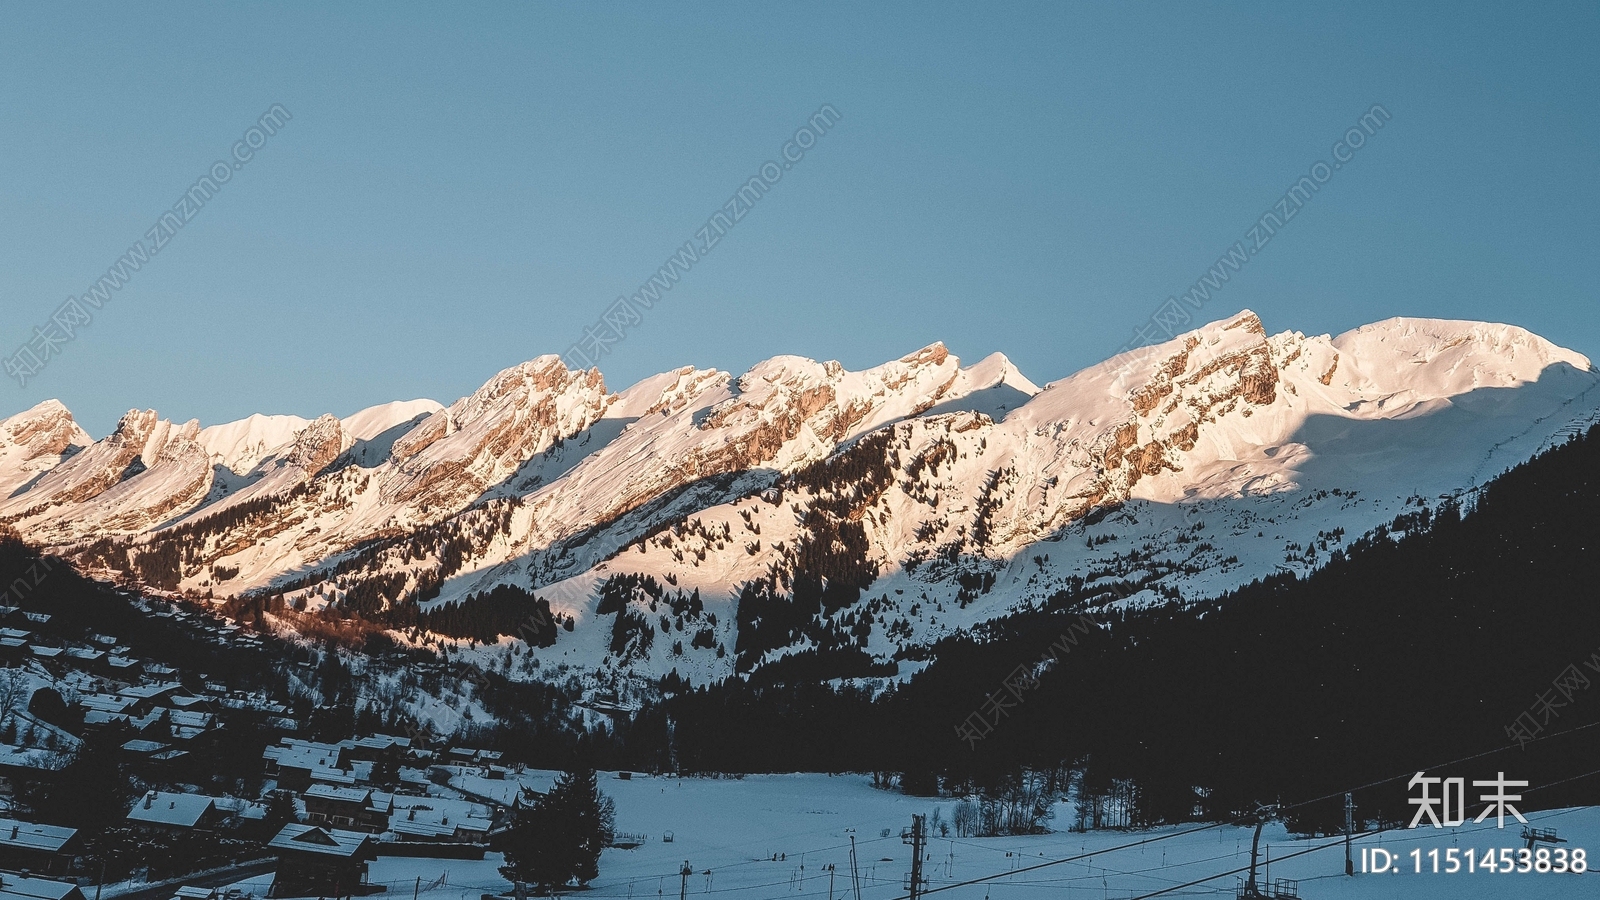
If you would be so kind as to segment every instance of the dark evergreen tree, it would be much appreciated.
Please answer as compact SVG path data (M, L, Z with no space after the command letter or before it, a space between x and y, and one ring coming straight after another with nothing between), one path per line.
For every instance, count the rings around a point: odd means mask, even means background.
M131 792L120 765L120 738L103 734L91 734L67 764L49 780L31 785L22 798L40 820L90 831L98 831L120 822L128 811Z
M273 790L267 798L266 807L259 833L259 840L267 841L278 834L286 824L299 822L299 816L293 792L286 790Z
M612 801L598 790L596 775L592 769L582 769L559 776L550 792L531 806L520 811L512 828L501 838L500 847L508 864L500 870L509 880L529 882L544 892L576 882L581 887L598 876L598 863L601 851L613 841L615 816Z

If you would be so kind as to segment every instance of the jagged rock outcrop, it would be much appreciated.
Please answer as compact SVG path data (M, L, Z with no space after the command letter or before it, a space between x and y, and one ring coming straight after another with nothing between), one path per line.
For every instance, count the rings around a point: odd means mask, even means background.
M70 413L59 401L47 400L28 410L0 421L0 501L11 496L41 474L58 465L69 456L89 445L92 440L75 421Z
M354 441L345 431L339 419L331 415L324 415L309 424L295 436L292 446L286 458L286 463L313 477L341 455Z
M580 434L600 418L610 400L597 370L571 371L556 356L548 355L503 371L471 395L429 417L394 444L393 455L398 464L384 491L384 500L395 503L459 508L518 470L527 460L557 443Z

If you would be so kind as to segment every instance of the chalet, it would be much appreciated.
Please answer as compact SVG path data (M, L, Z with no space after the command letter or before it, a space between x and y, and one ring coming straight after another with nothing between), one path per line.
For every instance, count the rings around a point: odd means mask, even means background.
M400 842L425 842L478 843L486 840L493 823L490 819L468 812L462 814L459 810L454 813L448 808L440 809L427 805L417 805L403 811L397 811L390 821L389 830L393 832Z
M312 782L340 786L352 787L372 783L373 763L366 761L351 761L346 769L321 769L313 771L310 776Z
M133 698L110 693L82 693L79 698L78 703L85 713L85 724L126 724L135 714L138 701Z
M310 896L337 897L359 893L366 882L369 862L378 856L373 835L312 825L291 823L285 826L268 844L268 849L276 853L279 860L274 880L267 893L267 897L293 897Z
M81 890L75 883L6 872L0 872L0 900L86 900Z
M65 662L86 671L103 672L107 671L106 665L107 653L102 650L87 648L69 648L64 651L61 658Z
M375 784L393 784L399 780L399 772L406 761L411 748L411 741L407 738L378 734L370 736L341 741L341 745L348 746L348 757L358 763L370 763L372 773L368 781Z
M0 636L0 660L8 667L24 663L31 654L31 648L27 638Z
M131 725L148 739L169 741L176 744L189 744L210 739L219 726L214 714L208 712L160 707L141 717L132 720Z
M161 682L151 684L137 685L122 689L117 695L132 700L129 709L134 715L141 716L146 715L159 706L167 705L168 698L183 692L181 684L174 682Z
M34 658L46 663L51 663L56 661L61 657L64 652L62 648L56 647L50 647L30 644L29 649L30 655Z
M358 760L379 761L391 761L396 763L404 757L411 747L411 739L382 734L376 734L370 736L347 740L340 743L348 745L350 758Z
M108 657L106 662L107 670L112 677L121 681L137 679L142 669L142 662L136 659L121 655L113 655Z
M324 784L313 784L303 792L308 823L343 828L376 834L385 831L394 808L393 795L368 789L336 786Z
M499 762L503 754L499 751L462 747L453 747L448 750L447 759L452 763L466 765L492 765Z
M80 846L76 829L64 827L31 823L8 818L0 818L0 868L50 874L64 874Z
M212 829L224 818L212 798L203 795L172 793L151 790L135 804L126 817L129 824L150 831L174 831L179 832Z
M146 759L168 748L166 744L154 741L139 739L126 741L121 748L132 757Z
M24 661L30 654L30 643L33 637L32 632L13 628L0 628L0 658L4 659L7 666Z
M176 696L169 697L168 704L171 708L194 711L213 711L213 703L211 698L200 696Z
M313 775L322 776L314 780L328 782L355 781L350 775L351 765L346 747L291 738L283 738L278 745L265 748L263 755L267 777L276 779L279 787L294 790L304 790L313 783ZM340 773L341 777L327 778L331 773Z

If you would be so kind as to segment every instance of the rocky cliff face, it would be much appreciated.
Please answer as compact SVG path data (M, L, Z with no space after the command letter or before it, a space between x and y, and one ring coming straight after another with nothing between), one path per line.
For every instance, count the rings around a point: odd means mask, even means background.
M0 509L0 514L11 516L21 513L41 513L52 507L77 504L88 501L144 467L143 459L147 453L153 458L160 450L170 423L160 423L154 411L133 411L124 414L112 435L103 440L95 442L84 451L54 467L22 496L14 497Z
M610 394L597 371L569 371L552 355L509 368L449 407L394 405L346 419L263 417L204 430L133 411L106 440L90 443L57 403L0 422L0 483L16 484L0 515L31 539L78 553L88 539L110 538L143 548L182 543L184 590L270 594L273 603L344 606L385 622L407 607L459 601L507 584L537 593L575 627L546 652L590 671L614 667L715 677L741 659L770 658L808 647L847 645L880 660L1065 590L1122 599L1203 598L1269 572L1319 566L1347 538L1471 486L1600 416L1600 381L1586 359L1512 326L1397 318L1336 337L1267 333L1255 315L1243 313L1038 388L997 355L966 368L940 343L863 372L792 356L769 359L741 375L684 367ZM616 610L598 611L602 584L625 573L701 597L705 608L658 640L619 639ZM770 628L775 604L799 603L812 582L829 598L801 625ZM623 605L642 621L660 619L660 597L640 595ZM740 655L740 621L773 644ZM734 602L757 585L762 599Z
M68 410L57 401L50 400L0 422L0 499L8 498L29 484L39 475L58 465L68 457L92 443L92 439L77 424Z
M509 476L531 458L584 431L600 418L610 401L598 371L569 372L556 356L545 356L502 372L472 395L429 417L393 445L395 466L382 491L386 502L458 509Z

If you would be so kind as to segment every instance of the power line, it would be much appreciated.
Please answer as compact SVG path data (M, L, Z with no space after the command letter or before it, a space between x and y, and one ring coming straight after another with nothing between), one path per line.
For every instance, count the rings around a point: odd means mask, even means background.
M1210 824L1060 859L1053 860L1006 872L989 875L928 889L921 892L922 896L956 888L989 882L1024 872L1034 871L1053 866L1235 824L1235 820ZM1377 780L1358 787L1343 789L1315 798L1291 804L1277 804L1277 810L1294 809L1410 776L1417 770L1409 770L1405 773ZM1449 761L1428 766L1423 770L1446 767L1496 754L1513 748L1508 745ZM1547 740L1600 726L1599 721L1547 735L1536 740ZM1600 774L1600 770L1544 785L1534 790L1552 787L1595 774ZM1207 878L1196 884L1248 870L1247 867ZM1363 836L1380 833L1390 829L1379 829L1371 832L1364 832ZM893 900L913 900L910 896L903 895ZM1159 893L1165 893L1179 888L1170 888ZM1336 843L1344 841L1342 835ZM1178 887L1194 886L1190 884Z
M1176 879L1149 874L1155 872L1167 871L1174 866L1163 864L1140 869L1124 870L1101 866L1098 872L1090 871L1080 875L1072 875L1054 878L1005 883L1008 888L1021 887L1048 888L1101 878L1107 874L1128 877L1139 877L1163 882L1174 883ZM1220 860L1236 858L1238 854L1233 852L1192 860L1187 860L1174 865L1185 866L1196 866Z
M1108 848L1081 853L1074 856L1048 861L1009 871L967 880L924 890L921 894L926 895L986 882L1026 872L1034 871L1052 866L1131 848L1222 827L1233 824L1232 822L1218 822L1169 834L1144 839ZM907 895L894 900L912 900Z
M1228 876L1241 874L1249 871L1251 866L1244 866L1239 868L1137 896L1130 900L1146 900L1187 888L1194 887ZM1323 845L1295 852L1279 858L1282 861L1333 847L1339 846L1344 842L1341 836ZM1369 836L1389 829L1379 829L1372 832L1366 832L1361 836Z
M923 889L922 896L952 889L991 881L1066 863L1079 861L1102 855L1214 829L1238 825L1238 819L1212 823L1167 834L1144 838L1140 840L1036 864L1014 870ZM1348 791L1362 790L1410 776L1416 770L1408 770L1403 773L1367 783L1359 787L1339 790L1316 798L1278 806L1279 810L1293 809L1341 796ZM1513 745L1507 745L1424 768L1436 769L1482 758L1513 749ZM1540 736L1535 742L1545 741L1598 727L1599 721ZM1530 793L1551 788L1600 773L1599 769L1525 790ZM679 871L620 876L618 882L677 876ZM714 872L766 862L764 857L709 867ZM707 893L720 893L779 885L788 882L774 882L767 884L716 889ZM805 850L806 854L820 854L849 848L850 844L841 844ZM978 849L1004 851L957 839L952 842ZM895 839L879 837L859 842L862 846ZM1247 870L1246 868L1213 876L1206 881ZM1363 837L1381 833L1391 829L1380 829L1358 835ZM1049 882L1016 882L1021 885L1041 885ZM1135 875L1141 872L1120 872L1108 870L1120 875ZM722 850L737 848L738 844L711 849ZM1171 891L1194 885L1180 885L1166 890ZM894 900L911 900L906 896L902 895ZM596 897L611 896L606 894L591 894ZM1076 876L1083 879L1091 876Z
M1131 900L1147 900L1182 888L1191 887L1248 870L1248 866L1158 891L1141 895ZM1532 789L1524 789L1524 796L1529 793L1571 782L1600 773L1600 768L1589 772L1567 778L1560 781L1548 783ZM1345 840L1341 837L1327 844L1296 852L1280 858L1281 861L1315 852L1340 844ZM1361 833L1360 837L1368 837L1394 830L1398 826L1391 826Z

